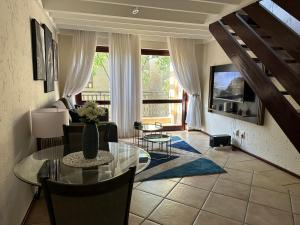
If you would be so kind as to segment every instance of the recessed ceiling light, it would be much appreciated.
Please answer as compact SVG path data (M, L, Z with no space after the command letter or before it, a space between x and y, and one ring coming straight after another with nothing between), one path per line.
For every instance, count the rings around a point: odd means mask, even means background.
M135 7L132 11L132 13L133 15L137 15L140 11L138 7Z

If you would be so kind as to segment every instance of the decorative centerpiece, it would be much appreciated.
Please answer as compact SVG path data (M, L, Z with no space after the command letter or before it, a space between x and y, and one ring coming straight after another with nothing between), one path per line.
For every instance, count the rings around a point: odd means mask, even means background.
M96 157L98 152L99 146L99 134L98 130L97 125L100 121L99 117L105 115L105 109L98 107L98 105L94 102L86 102L81 108L77 109L77 111L80 117L80 120L85 123L85 126L83 130L82 138L83 154L86 159L92 159Z

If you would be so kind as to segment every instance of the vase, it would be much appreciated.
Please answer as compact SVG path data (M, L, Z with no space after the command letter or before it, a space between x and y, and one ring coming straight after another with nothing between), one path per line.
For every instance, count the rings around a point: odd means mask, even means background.
M98 152L99 146L99 134L97 126L95 123L86 123L83 130L82 138L83 154L86 159L92 159L96 157Z

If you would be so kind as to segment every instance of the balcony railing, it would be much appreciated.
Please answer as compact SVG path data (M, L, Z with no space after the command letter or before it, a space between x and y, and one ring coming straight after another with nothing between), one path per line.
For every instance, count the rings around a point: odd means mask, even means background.
M81 97L83 102L84 101L105 101L110 100L110 95L109 91L83 91Z
M109 91L83 91L81 97L82 97L82 101L106 101L110 100L110 95ZM143 98L144 100L153 99L169 99L169 92L167 91L144 91L143 94Z
M143 117L170 117L171 111L170 104L144 104L143 107ZM109 91L83 91L81 95L82 101L109 101L110 99L110 95ZM163 91L144 91L143 94L143 98L144 100L155 99L168 99L169 97L169 92Z

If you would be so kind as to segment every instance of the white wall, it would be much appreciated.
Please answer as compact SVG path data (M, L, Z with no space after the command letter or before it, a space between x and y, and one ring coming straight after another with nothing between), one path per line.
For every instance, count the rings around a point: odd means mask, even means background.
M238 146L247 151L295 173L300 175L300 154L294 147L274 120L267 110L265 116L265 121L263 126L260 126L239 120L208 112L208 100L209 86L210 66L232 63L226 54L215 40L204 45L198 45L197 48L199 70L202 87L202 95L204 107L203 118L203 130L210 134L228 134L232 136L235 129L238 129L246 132L246 138L241 144L240 139L233 138L233 143Z
M36 149L35 142L30 133L29 118L29 111L41 107L46 106L58 98L58 91L45 94L42 81L33 81L30 22L30 18L36 18L39 22L44 23L53 31L54 29L38 4L36 0L1 0L0 5L0 41L1 45L0 62L0 165L0 225L19 225L23 218L33 197L33 192L31 186L20 181L13 175L13 167L18 161L32 152ZM56 91L59 87L56 83Z

